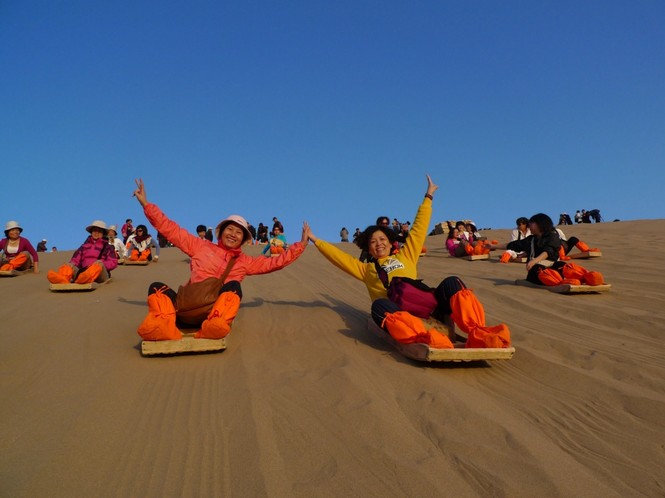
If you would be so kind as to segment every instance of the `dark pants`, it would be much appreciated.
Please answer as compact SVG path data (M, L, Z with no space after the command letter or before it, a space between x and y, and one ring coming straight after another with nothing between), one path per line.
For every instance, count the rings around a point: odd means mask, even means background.
M441 321L452 312L450 305L450 300L454 294L466 287L462 280L456 276L450 276L443 280L433 292L437 301L437 306L433 312L432 317ZM398 305L386 298L380 298L373 302L371 308L371 316L375 323L380 327L387 313L393 313L402 311Z
M157 290L165 288L162 292L171 299L175 307L176 301L176 292L165 284L160 282L153 282L149 287L148 295L154 294ZM235 292L242 300L242 292L240 283L237 281L229 281L224 284L220 290L220 295L225 292L230 291Z
M565 241L561 241L562 245L564 248L564 253L566 256L579 241L579 239L575 237L570 237Z

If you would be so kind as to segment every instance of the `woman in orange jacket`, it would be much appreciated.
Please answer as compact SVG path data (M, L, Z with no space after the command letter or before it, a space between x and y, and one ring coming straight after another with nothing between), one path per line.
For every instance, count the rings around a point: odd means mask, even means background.
M217 245L190 233L171 220L154 204L148 202L143 181L136 180L137 188L133 194L140 203L149 222L162 235L191 258L190 265L191 272L189 281L186 285L197 284L211 277L219 278L224 277L224 283L210 312L198 323L188 322L189 325L201 326L201 330L194 335L198 338L223 338L230 332L232 322L238 310L242 296L241 283L246 276L268 273L279 270L293 263L305 250L308 241L303 228L302 241L291 244L288 250L274 258L254 257L244 254L242 248L245 242L252 239L247 221L239 215L231 215L220 222L216 227ZM183 336L176 326L176 319L180 310L175 309L177 293L161 282L155 282L149 286L148 297L149 314L139 328L137 333L147 340L179 339Z

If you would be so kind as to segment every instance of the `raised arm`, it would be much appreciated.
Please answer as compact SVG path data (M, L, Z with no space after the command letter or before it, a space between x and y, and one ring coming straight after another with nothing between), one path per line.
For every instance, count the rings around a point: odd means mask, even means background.
M148 202L143 180L141 179L136 179L135 182L138 188L134 191L133 196L137 198L138 202L140 203L142 207L145 207Z

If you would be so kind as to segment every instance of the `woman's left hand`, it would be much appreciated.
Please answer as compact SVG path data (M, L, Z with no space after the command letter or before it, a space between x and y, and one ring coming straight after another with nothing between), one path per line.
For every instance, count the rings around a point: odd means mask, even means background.
M317 238L312 232L310 227L308 223L305 220L303 223L302 233L302 237L301 242L306 245L308 241L316 242Z
M430 196L433 196L434 192L438 189L438 187L432 180L430 176L431 175L426 175L428 183L427 192Z

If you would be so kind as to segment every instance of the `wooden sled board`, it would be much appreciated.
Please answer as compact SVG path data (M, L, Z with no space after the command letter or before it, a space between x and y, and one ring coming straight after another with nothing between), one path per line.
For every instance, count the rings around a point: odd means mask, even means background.
M489 254L483 254L481 255L471 255L463 256L463 258L469 261L484 260L488 260L489 258Z
M402 344L393 339L387 332L378 327L371 317L368 321L368 329L375 334L394 347L404 356L416 361L433 362L463 362L485 360L507 360L511 359L515 351L515 347L505 348L474 348L456 347L453 349L434 349L425 344L420 343L406 344Z
M603 252L599 251L584 251L584 252L568 254L568 256L572 259L587 259L601 257Z
M524 279L515 280L516 285L531 287L541 289L546 289L552 292L564 294L576 294L599 293L608 292L611 288L611 284L606 284L593 286L585 285L576 285L564 284L553 286L536 285Z
M513 258L509 261L512 263L518 263L525 264L527 261L527 257L520 257L516 258Z
M226 343L225 338L219 339L198 339L194 338L194 333L183 333L183 338L179 340L149 341L142 340L141 345L141 352L143 356L164 355L190 353L221 351L226 349Z
M125 260L123 264L126 266L129 265L145 266L149 264L151 262L146 260L144 261L135 261Z
M75 283L61 284L57 284L49 283L49 289L54 292L67 292L88 291L92 291L101 285L109 283L112 279L108 279L108 280L102 283L75 284Z
M21 273L15 270L3 270L5 271L0 271L0 277L15 277L19 275Z

